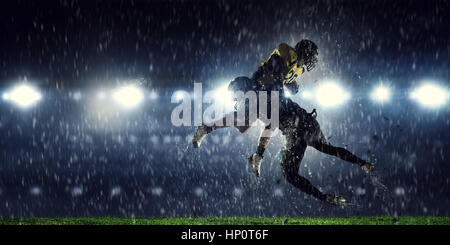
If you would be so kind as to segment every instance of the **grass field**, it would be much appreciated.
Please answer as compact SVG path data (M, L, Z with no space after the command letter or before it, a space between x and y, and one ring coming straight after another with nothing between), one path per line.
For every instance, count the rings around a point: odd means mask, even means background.
M450 217L403 217L380 216L376 217L357 217L335 218L324 218L316 217L312 218L304 217L277 217L273 218L267 217L228 217L224 218L212 217L184 218L131 218L109 217L85 218L0 218L0 225L450 225Z

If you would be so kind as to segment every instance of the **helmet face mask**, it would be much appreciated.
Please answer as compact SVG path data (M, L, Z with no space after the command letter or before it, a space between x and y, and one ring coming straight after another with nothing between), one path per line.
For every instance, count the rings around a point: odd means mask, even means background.
M314 55L308 59L307 59L305 63L306 67L306 68L308 72L315 68L316 65L318 61L317 54Z
M309 40L302 40L296 45L295 49L297 53L300 65L304 66L308 72L315 68L316 65L318 61L318 50L317 45L313 42Z

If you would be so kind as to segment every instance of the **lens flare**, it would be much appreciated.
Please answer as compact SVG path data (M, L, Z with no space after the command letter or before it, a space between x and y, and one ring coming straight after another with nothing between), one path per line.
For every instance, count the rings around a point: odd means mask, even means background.
M390 100L391 94L391 92L389 88L383 85L380 85L380 86L374 89L370 96L372 100L376 101L377 102L382 103Z

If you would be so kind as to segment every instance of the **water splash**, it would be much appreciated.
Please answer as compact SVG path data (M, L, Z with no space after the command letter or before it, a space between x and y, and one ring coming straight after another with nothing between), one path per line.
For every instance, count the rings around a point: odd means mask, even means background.
M372 184L376 189L380 191L380 195L383 201L383 202L387 202L388 204L392 204L394 201L392 197L392 191L382 182L382 178L381 177L376 171L373 171L369 173L369 177Z

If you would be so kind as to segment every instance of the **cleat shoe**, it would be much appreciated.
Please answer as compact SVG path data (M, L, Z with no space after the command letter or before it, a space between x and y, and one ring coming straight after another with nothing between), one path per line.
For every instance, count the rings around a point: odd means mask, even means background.
M255 153L256 154L254 154L248 158L249 163L252 165L252 170L254 174L258 177L260 176L260 168L261 162L263 158L263 157Z
M198 126L196 129L196 131L193 137L192 143L193 143L194 148L199 148L201 144L202 141L209 132L208 131L206 126L202 125L203 126Z
M337 196L333 194L326 194L324 199L323 200L326 204L334 206L345 206L346 204L346 200L345 198L341 196Z
M362 164L361 167L367 174L371 172L374 168L374 164L370 163L364 163L366 164Z

